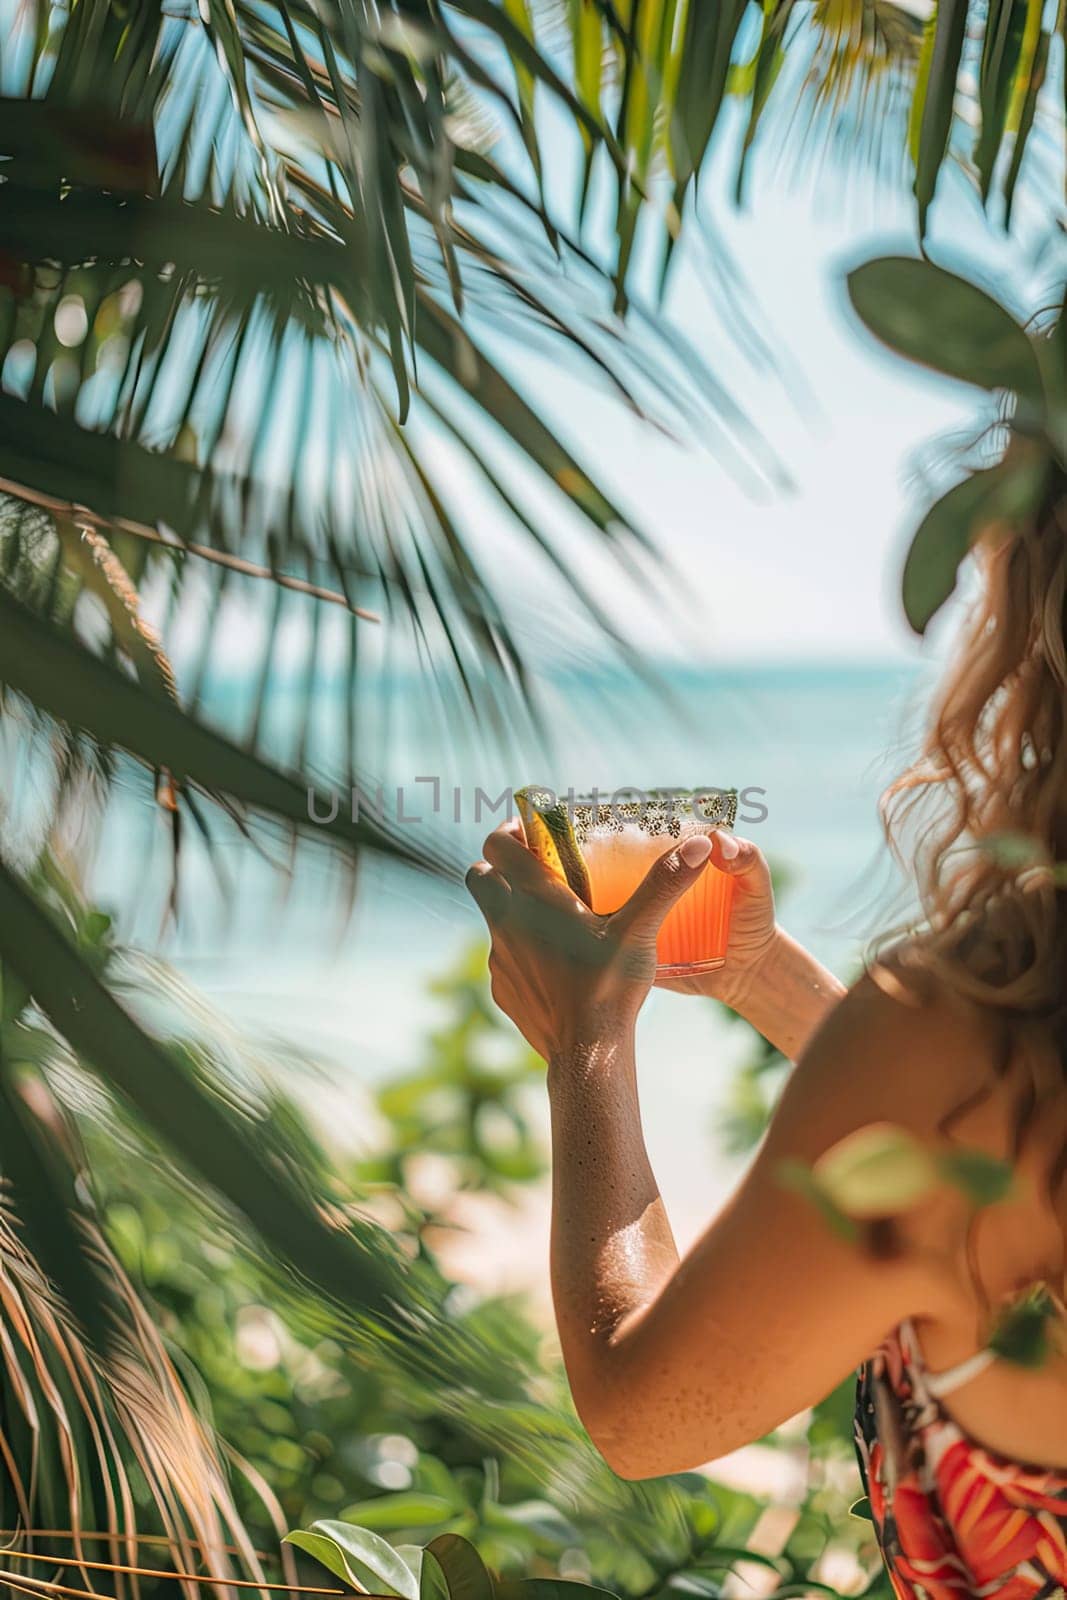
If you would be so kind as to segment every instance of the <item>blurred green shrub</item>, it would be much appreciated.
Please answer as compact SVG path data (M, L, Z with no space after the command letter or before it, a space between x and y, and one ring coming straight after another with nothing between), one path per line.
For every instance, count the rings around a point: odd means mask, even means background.
M524 1043L491 1000L487 986L485 948L477 942L460 954L451 969L428 987L446 1005L446 1020L426 1038L423 1059L411 1070L391 1078L375 1095L377 1108L389 1124L389 1138L383 1150L357 1164L357 1173L363 1182L384 1181L404 1188L407 1162L412 1158L429 1152L453 1158L457 1187L506 1194L510 1186L536 1179L548 1169L543 1138L530 1119L530 1094L543 1078L542 1059Z

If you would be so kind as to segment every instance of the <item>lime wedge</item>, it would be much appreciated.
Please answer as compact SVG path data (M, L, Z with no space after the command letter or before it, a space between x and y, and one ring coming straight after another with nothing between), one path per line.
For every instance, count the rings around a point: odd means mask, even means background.
M587 868L576 839L571 817L566 805L558 800L552 791L532 785L516 791L514 796L525 831L527 844L531 851L556 877L565 882L587 906L591 906L591 887Z

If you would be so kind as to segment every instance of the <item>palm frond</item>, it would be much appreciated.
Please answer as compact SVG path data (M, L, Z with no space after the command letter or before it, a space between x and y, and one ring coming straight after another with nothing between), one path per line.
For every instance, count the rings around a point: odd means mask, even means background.
M11 972L53 1026L112 1089L161 1134L187 1164L240 1211L295 1272L306 1275L331 1297L361 1305L369 1315L386 1310L399 1285L397 1261L390 1267L380 1247L367 1252L354 1231L331 1232L300 1179L200 1082L194 1063L182 1049L168 1048L137 1023L100 977L86 956L10 869L0 863L0 948L5 972ZM69 1232L55 1242L41 1219L54 1209L56 1187L33 1175L19 1190L23 1206L33 1204L35 1236L48 1245L47 1263L69 1295L75 1310L100 1324L81 1254L71 1260ZM21 1180L25 1163L17 1163L12 1177ZM59 1196L63 1216L70 1208Z
M184 1593L193 1600L210 1579L260 1584L268 1575L248 1538L232 1496L228 1472L209 1433L194 1412L161 1339L113 1255L95 1230L87 1236L97 1269L122 1309L122 1335L106 1359L88 1345L25 1245L7 1195L0 1200L0 1517L3 1528L0 1567L5 1587L52 1590L56 1568L68 1569L72 1592L93 1592L100 1581L98 1567L143 1567L142 1543L146 1541L185 1574ZM119 1600L137 1596L136 1573L118 1573L109 1589ZM283 1549L280 1558L284 1577L293 1582L292 1563ZM34 1572L34 1561L52 1568L47 1574ZM47 1112L37 1083L38 1112ZM268 1514L281 1520L268 1498Z
M614 272L618 302L624 305L633 277L631 258L638 221L659 234L665 273L708 150L722 139L736 140L735 185L739 198L759 147L809 178L813 161L826 152L845 168L863 160L888 181L914 186L919 233L923 235L939 177L949 163L965 172L988 208L1000 201L1005 227L1040 103L1062 144L1063 108L1045 88L1048 21L1043 0L935 0L931 12L903 0L767 0L702 6L693 0L648 0L623 8L605 0L547 1L533 10L533 36L552 57L565 59L584 105L613 127L626 161L625 175L616 182ZM1062 180L1052 164L1030 163L1047 211L1062 207ZM587 167L579 204L580 215L599 148L582 125ZM726 112L741 102L740 134Z
M645 545L623 512L503 370L499 336L552 347L633 409L710 416L737 440L746 422L693 364L625 338L604 308L606 281L591 258L554 226L541 196L498 167L475 108L520 115L483 60L478 37L518 53L528 106L533 82L555 95L612 156L614 139L499 8L261 6L240 0L141 6L128 27L100 0L82 0L67 14L37 0L10 17L20 45L0 62L0 150L7 156L0 236L0 477L12 502L5 517L3 580L23 604L151 688L167 658L181 707L196 718L210 692L226 621L236 604L256 619L250 725L232 739L260 757L279 689L278 640L299 615L302 659L295 673L310 708L326 682L365 689L419 663L439 685L412 703L422 734L492 740L500 728L541 732L532 643L485 569L484 541L450 505L442 467L400 425L407 414L456 454L519 541L534 536L546 579L594 634L606 621L582 572L590 547L629 565ZM382 722L378 751L366 748L351 703L317 742L320 778L347 792L387 746L393 729ZM559 534L503 480L492 455L521 462L569 519ZM325 597L353 619L344 629L322 624L311 601ZM290 757L298 770L317 746L305 726ZM370 616L381 617L383 640L366 649L359 631ZM250 579L270 574L287 596L251 594ZM197 634L196 651L174 654L166 636ZM114 768L103 752L95 765L102 793Z

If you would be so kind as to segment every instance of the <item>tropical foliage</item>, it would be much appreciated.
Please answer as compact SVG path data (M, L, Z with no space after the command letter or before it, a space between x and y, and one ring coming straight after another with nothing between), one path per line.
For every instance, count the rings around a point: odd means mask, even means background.
M955 167L1007 227L1027 155L1040 172L1047 221L1062 199L1058 179L1063 110L1045 90L1051 57L1063 35L1063 7L1040 0L937 0L921 7L904 0L732 0L711 6L688 0L627 0L617 6L589 0L542 8L525 0L504 6L528 41L559 31L581 107L610 131L604 146L580 123L587 154L584 199L595 160L612 159L624 173L616 187L614 272L619 305L625 304L638 223L647 207L654 212L665 243L661 258L665 272L712 142L723 124L732 123L729 160L738 199L760 140L808 171L821 143L841 160L859 155L888 181L911 182L920 237L927 232L931 205L946 168ZM534 79L517 37L508 40L518 83L523 129L531 145L536 137L532 112ZM490 17L495 7L483 4L477 14Z
M869 263L850 274L849 289L854 307L871 331L901 356L1000 397L1001 407L991 426L984 426L971 449L970 472L928 510L912 541L903 574L903 603L910 624L920 634L954 590L961 562L981 534L995 534L998 527L1063 526L1067 500L1067 318L1063 316L1062 289L1038 327L1029 332L1004 306L973 284L928 262L892 258Z
M732 135L737 192L762 140L809 154L799 126L913 176L920 233L948 163L1008 222L1024 166L1051 215L1062 106L1042 89L1063 19L1035 0L939 0L928 21L883 0L741 3L479 0L312 3L5 0L0 75L0 767L6 779L0 850L0 1163L6 1188L1 1252L3 1469L14 1521L82 1533L72 1559L46 1539L39 1551L89 1587L94 1538L114 1565L142 1566L137 1529L145 1516L173 1570L260 1573L217 1452L102 1232L93 1175L105 1152L140 1150L207 1206L227 1250L249 1234L268 1248L271 1295L315 1309L351 1358L369 1361L507 1467L588 1497L589 1527L627 1525L645 1563L603 1579L632 1593L657 1592L692 1565L712 1593L702 1556L735 1536L696 1483L624 1488L593 1459L567 1409L540 1405L526 1329L486 1307L463 1307L415 1232L383 1229L337 1178L290 1109L192 1024L161 972L126 950L76 888L79 853L115 783L138 788L154 811L179 898L185 837L275 845L307 833L351 863L360 849L446 873L457 866L439 840L427 850L372 812L308 828L309 792L371 783L378 754L361 711L398 672L424 674L416 715L491 740L538 710L534 662L551 625L518 612L449 493L443 446L507 519L594 637L615 638L585 575L585 551L652 573L652 548L514 379L524 348L548 349L640 412L714 430L751 455L755 435L723 387L644 302L638 226L660 230L664 271L712 145ZM899 289L868 278L862 314L883 338L953 374L1017 396L1013 425L1024 454L965 496L969 531L987 484L1012 511L1040 452L1063 467L1060 344L1005 332L999 365L978 368L890 323ZM254 619L243 672L253 691L244 726L220 728L203 707L227 621L241 608ZM435 1071L512 1119L513 1180L539 1159L505 1089L470 1075L466 1038ZM920 627L951 585L946 540L930 535L912 564L909 612ZM296 742L279 741L271 717L287 629L297 623L302 712ZM586 169L572 204L547 170L544 107L572 126ZM463 1134L472 1174L506 1160L485 1143L482 1108ZM410 1145L428 1134L418 1079L398 1120ZM598 186L611 192L612 238L592 218ZM387 741L396 711L382 689L374 728ZM328 679L346 684L339 711L318 692Z
M428 659L442 686L427 702L461 726L520 706L526 667L501 607L401 424L419 352L427 410L510 506L511 495L481 452L483 435L504 435L607 547L634 547L624 521L457 318L460 310L563 339L628 393L618 335L575 310L565 322L550 304L565 280L546 268L545 291L483 238L482 191L510 200L509 185L481 150L460 67L470 52L443 24L297 6L270 17L259 7L125 8L90 0L69 10L47 5L13 7L4 61L3 380L0 678L6 686L2 752L13 783L0 876L0 922L10 1018L18 1018L28 993L69 1044L267 1235L278 1252L331 1293L360 1281L368 1307L385 1302L392 1271L341 1232L325 1230L299 1180L280 1180L239 1118L115 998L71 909L43 894L33 864L64 818L83 817L115 778L147 782L178 867L184 829L207 836L263 818L290 833L302 826L351 855L361 845L404 859L413 851L403 831L370 813L308 827L308 788L325 776L348 788L360 743L354 698L318 747L310 739L314 690L327 670L355 687L374 604L385 621L384 671ZM208 723L199 702L231 591L266 579L261 653L246 666L258 688L250 726L235 738ZM33 1240L82 1317L99 1325L91 1280L47 1156L48 1134L20 1113L37 1168L22 1174L20 1205L46 1209ZM295 753L265 750L267 716L287 601L301 608L307 716ZM180 684L163 643L167 619L186 617L201 634L199 661ZM526 518L549 562L566 563ZM423 866L446 866L440 847L421 853Z
M105 1229L125 1269L144 1295L153 1320L195 1378L194 1397L246 1472L233 1483L238 1506L255 1547L271 1549L278 1510L291 1528L337 1525L401 1547L449 1535L471 1540L491 1570L509 1579L524 1576L591 1581L621 1594L713 1592L729 1568L751 1558L778 1587L846 1568L856 1581L878 1569L869 1528L845 1515L859 1488L851 1451L849 1395L836 1395L815 1411L806 1429L770 1446L795 1464L798 1493L758 1530L771 1501L694 1473L648 1485L623 1485L582 1447L543 1320L519 1299L483 1294L467 1326L501 1361L530 1375L530 1394L506 1421L512 1445L487 1436L478 1405L444 1409L436 1394L399 1366L387 1342L368 1340L356 1347L315 1295L284 1294L244 1238L206 1225L202 1204L152 1152L126 1139L116 1152L114 1122L99 1106L80 1121ZM496 1141L482 1166L467 1135L498 1094L520 1112L515 1087L529 1066L526 1052L489 1006L483 948L477 945L434 985L442 1015L402 1080L408 1089L395 1101L387 1084L376 1098L377 1132L362 1156L335 1161L360 1204L441 1275L473 1188L491 1206L519 1201L539 1183L532 1164L503 1180ZM274 1109L307 1144L309 1167L323 1156L295 1105L279 1096ZM455 1046L474 1031L479 1072L457 1075ZM435 1154L411 1152L408 1132L415 1113L431 1135ZM417 1169L429 1162L437 1167L431 1196ZM541 1122L526 1142L543 1157ZM452 1284L441 1298L470 1297L470 1291ZM281 1064L266 1062L258 1074L278 1078ZM309 1565L303 1581L321 1582Z

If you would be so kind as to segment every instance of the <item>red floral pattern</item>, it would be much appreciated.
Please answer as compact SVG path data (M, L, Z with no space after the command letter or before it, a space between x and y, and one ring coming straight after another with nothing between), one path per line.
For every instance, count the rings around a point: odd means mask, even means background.
M1025 1467L991 1453L967 1438L925 1387L921 1355L911 1323L904 1323L860 1370L857 1389L856 1445L880 1546L897 1600L957 1600L967 1596L986 1600L1064 1600L1067 1595L1067 1471Z

